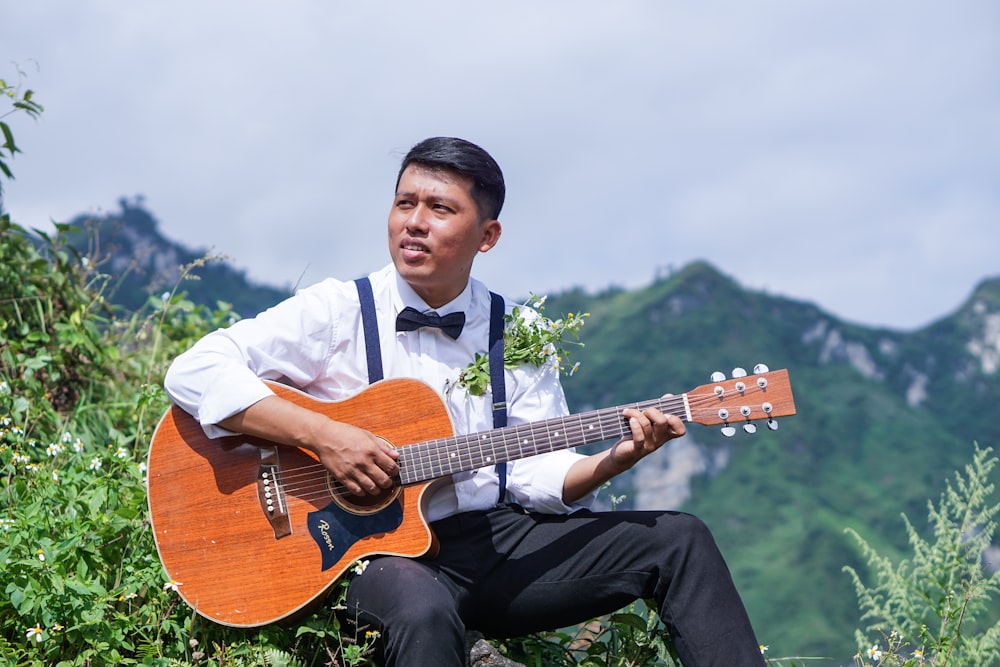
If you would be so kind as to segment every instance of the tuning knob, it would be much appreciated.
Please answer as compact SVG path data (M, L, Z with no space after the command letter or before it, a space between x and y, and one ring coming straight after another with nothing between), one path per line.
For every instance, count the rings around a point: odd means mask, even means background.
M748 422L743 425L744 431L748 434L755 434L757 430L756 424Z
M732 437L735 435L736 431L735 427L727 425L721 429L722 434L726 437Z
M724 381L726 377L723 372L718 371L714 371L710 377L711 381L716 383Z
M767 365L762 363L759 363L754 366L753 371L754 374L761 374L769 372L769 369Z
M732 372L731 377L735 379L738 378L742 378L747 376L746 370L741 367L735 367Z

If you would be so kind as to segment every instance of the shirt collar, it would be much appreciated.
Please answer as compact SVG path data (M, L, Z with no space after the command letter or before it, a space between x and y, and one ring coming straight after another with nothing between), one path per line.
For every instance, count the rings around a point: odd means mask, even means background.
M442 316L455 312L468 312L472 299L472 283L471 279L460 294L451 301L438 308L431 308L393 268L394 279L393 284L395 316L406 307L412 307L421 312L435 312Z

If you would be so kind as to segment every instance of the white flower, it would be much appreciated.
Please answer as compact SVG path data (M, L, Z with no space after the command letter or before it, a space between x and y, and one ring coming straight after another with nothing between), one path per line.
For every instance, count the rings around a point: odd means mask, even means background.
M182 585L182 582L177 581L171 578L168 582L164 584L164 590L170 590L178 592L178 587Z
M82 452L84 448L84 444L80 438L77 438L73 444L73 448L76 453Z
M867 652L868 657L874 661L877 662L881 660L883 654L877 644L871 647Z
M45 562L45 556L43 550L39 548L36 553L38 558L41 562Z
M96 471L102 467L102 461L96 457L91 459L88 468Z
M62 435L61 440L63 443L67 443L71 442L72 438L71 434L67 433L69 432L64 432Z
M369 565L370 561L368 560L363 560L356 563L353 569L354 574L359 576L363 574Z
M27 639L30 640L34 638L36 642L42 642L42 630L39 624L35 624L37 625L27 630L26 635Z
M115 456L120 459L124 459L128 457L128 450L124 447L118 447Z

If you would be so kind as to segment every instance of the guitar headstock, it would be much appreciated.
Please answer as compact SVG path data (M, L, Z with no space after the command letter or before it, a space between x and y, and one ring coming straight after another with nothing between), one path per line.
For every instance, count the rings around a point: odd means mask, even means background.
M712 373L712 382L698 387L686 393L692 422L709 426L722 425L722 433L728 437L735 434L737 425L741 425L747 433L756 433L757 426L753 422L763 420L772 431L778 428L777 418L796 414L787 370L770 371L764 364L758 364L750 376L741 368L734 369L731 379L727 379L721 372Z

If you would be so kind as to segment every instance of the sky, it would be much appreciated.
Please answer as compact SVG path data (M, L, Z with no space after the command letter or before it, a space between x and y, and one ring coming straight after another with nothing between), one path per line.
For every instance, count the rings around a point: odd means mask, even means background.
M276 286L308 285L328 276L351 280L388 263L385 224L400 159L413 144L428 136L461 136L486 148L503 167L508 189L501 242L477 261L475 274L495 290L516 298L571 289L640 288L696 260L706 260L747 288L815 304L834 316L858 324L912 331L956 311L983 279L1000 275L1000 5L992 0L945 3L926 0L596 1L478 3L444 0L415 3L233 0L163 2L0 0L0 78L33 90L45 110L39 119L7 116L21 151L12 164L16 180L5 185L3 205L17 223L43 229L83 214L114 213L121 199L140 199L172 241L226 255L253 280Z

